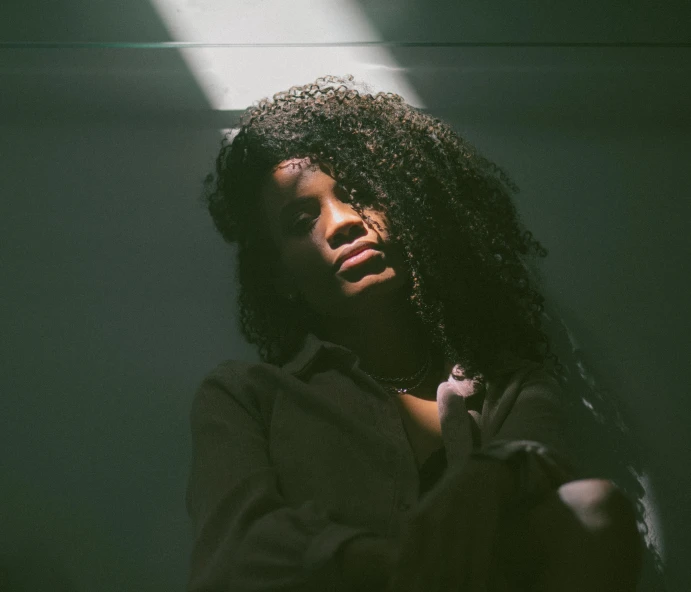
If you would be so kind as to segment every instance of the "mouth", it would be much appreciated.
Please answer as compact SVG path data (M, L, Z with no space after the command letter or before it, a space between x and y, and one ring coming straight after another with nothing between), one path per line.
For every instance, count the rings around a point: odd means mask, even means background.
M381 252L371 247L367 247L362 249L361 249L346 258L340 263L339 270L344 271L357 266L380 254Z
M334 263L334 267L337 271L348 260L367 250L372 250L379 251L378 247L374 242L368 241L362 241L354 245L343 250Z

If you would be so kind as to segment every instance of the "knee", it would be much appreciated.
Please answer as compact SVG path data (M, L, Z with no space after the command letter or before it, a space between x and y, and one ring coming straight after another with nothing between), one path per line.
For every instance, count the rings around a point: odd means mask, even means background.
M604 590L632 592L635 588L642 561L643 543L637 528L634 506L624 493L611 482L603 479L587 479L567 483L529 511L525 528L515 530L511 540L526 559L522 559L514 570L520 578L529 577L540 581L545 590ZM563 587L566 581L573 582L570 586Z
M562 551L581 560L577 562L581 569L588 565L584 578L595 583L607 583L607 587L601 589L628 591L634 590L641 570L643 554L643 541L638 531L634 506L625 494L610 481L599 479L589 479L567 483L559 488L558 495L563 514L570 516L563 522L565 526L560 535Z
M623 492L610 481L602 479L586 479L568 483L560 487L558 493L560 499L577 521L581 528L592 535L603 537L614 534L618 539L622 536L629 538L637 539L638 535L636 523L636 516L633 504Z

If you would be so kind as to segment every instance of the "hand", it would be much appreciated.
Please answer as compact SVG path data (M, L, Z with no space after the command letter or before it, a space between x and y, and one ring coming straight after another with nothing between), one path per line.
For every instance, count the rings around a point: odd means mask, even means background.
M484 459L470 459L461 470L447 474L441 481L422 501L404 528L399 544L399 552L386 592L486 592L494 539L502 511L514 494L513 476L510 468L500 461Z

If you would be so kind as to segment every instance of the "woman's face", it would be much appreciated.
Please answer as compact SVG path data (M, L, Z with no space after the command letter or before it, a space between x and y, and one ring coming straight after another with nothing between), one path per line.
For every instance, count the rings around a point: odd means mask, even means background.
M382 227L382 231L368 227L360 216L347 202L347 194L333 178L305 159L295 159L281 162L265 181L260 194L269 232L279 253L279 275L276 286L282 295L299 294L314 311L321 315L345 317L355 315L364 308L384 303L405 284L401 263L401 253L389 240L386 217L383 213L369 209L364 212ZM360 255L346 258L353 248L362 249Z

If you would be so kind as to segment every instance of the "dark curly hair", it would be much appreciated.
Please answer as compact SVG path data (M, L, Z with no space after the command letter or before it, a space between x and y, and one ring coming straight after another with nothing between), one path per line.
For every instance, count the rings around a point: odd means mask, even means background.
M247 109L235 134L226 134L216 161L216 173L205 178L203 197L215 224L226 241L238 244L239 325L247 341L257 345L262 361L282 365L296 353L314 318L303 301L292 302L279 296L271 280L275 270L277 251L265 231L258 206L260 185L275 166L285 160L305 157L327 169L344 190L351 204L370 227L374 222L362 210L369 207L387 213L390 237L403 248L412 305L435 343L439 344L445 356L460 363L469 379L488 372L503 350L537 362L558 361L540 324L544 299L538 290L539 274L528 264L531 257L546 257L547 251L521 223L511 196L518 189L501 168L485 158L445 122L406 103L401 96L391 93L360 91L352 76L326 76L303 86L295 86Z

